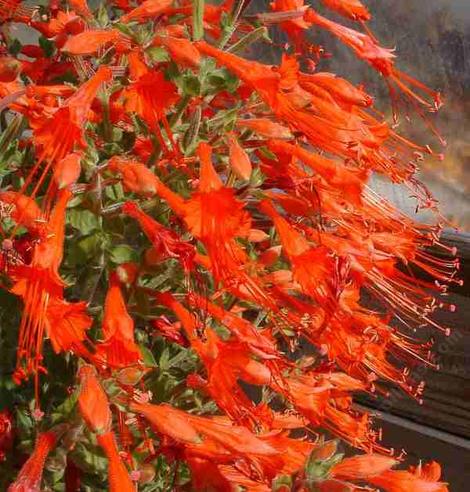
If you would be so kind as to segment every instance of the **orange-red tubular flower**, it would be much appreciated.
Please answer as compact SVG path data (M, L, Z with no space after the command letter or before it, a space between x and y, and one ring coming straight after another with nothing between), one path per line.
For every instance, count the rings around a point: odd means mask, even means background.
M271 10L280 14L279 19L280 28L286 32L298 51L303 51L304 45L304 41L303 39L305 31L312 25L304 19L304 13L308 7L305 5L304 0L274 0L270 5ZM292 15L292 19L282 20L282 13L284 12L290 16L290 14L298 14L296 15Z
M218 281L228 279L239 271L243 253L235 242L236 237L247 237L251 228L251 218L249 214L244 208L244 204L235 197L234 190L223 185L212 164L212 149L210 145L201 142L198 148L197 153L200 160L200 177L198 190L185 203L182 215L188 228L193 235L204 243L210 257L213 274Z
M270 139L292 139L292 134L288 128L278 123L265 118L251 118L249 119L237 119L236 125L241 128L247 128L263 137Z
M38 434L33 452L21 469L17 478L14 483L9 486L8 492L40 492L41 488L41 482L44 466L48 455L56 445L57 437L55 433L51 431Z
M46 330L53 348L56 353L71 350L85 357L91 356L82 343L87 338L86 333L91 326L92 320L86 313L87 306L85 302L75 302L71 303L60 297L51 297L48 304L46 316Z
M124 205L122 211L126 214L134 218L138 221L144 232L153 245L155 251L162 260L169 258L177 258L180 262L186 274L189 274L194 268L194 259L196 252L195 248L189 244L181 240L176 233L166 228L152 218L144 212L133 202L128 201Z
M39 236L41 231L44 230L44 220L42 212L36 202L31 198L18 192L12 191L2 191L0 194L0 206L2 218L12 218L17 224L26 228L29 232L35 236Z
M353 20L363 21L367 21L371 19L371 16L367 8L358 0L321 0L324 5L328 8L344 16Z
M335 101L347 107L355 106L368 107L373 103L373 98L363 90L355 86L350 82L332 73L324 72L317 72L313 74L299 74L299 82L302 87L309 92L314 93L320 89L324 90L333 97Z
M273 489L264 482L262 483L253 478L246 476L234 466L230 465L217 465L211 460L205 459L189 454L186 459L188 465L191 471L191 476L195 490L208 490L233 491L237 490L241 487L252 492L269 492Z
M221 51L204 42L197 42L196 45L202 53L215 58L222 65L226 67L257 92L278 118L289 125L291 129L301 132L315 145L336 155L347 156L353 153L348 143L353 138L347 128L337 124L336 120L327 119L310 108L311 97L307 91L301 88L298 82L297 65L295 61L286 58L282 65L274 70L272 66L246 60L233 54ZM360 138L361 133L354 131L354 139ZM365 125L361 124L361 130L366 130Z
M107 396L98 379L96 371L93 366L85 365L79 369L78 375L80 380L80 387L78 401L80 412L88 427L94 432L100 434L108 432L110 430L112 422L112 417Z
M113 158L110 163L111 169L119 172L123 177L123 182L128 188L144 194L142 189L145 185L149 197L154 192L166 201L175 213L184 220L189 231L206 246L211 260L211 267L217 281L229 279L233 275L243 276L240 267L245 254L235 241L236 237L248 237L251 227L251 218L249 214L244 208L244 203L236 198L235 191L231 188L224 186L212 163L212 147L206 143L201 143L197 149L197 153L200 160L200 177L198 190L189 199L185 200L166 186L144 166L135 162L129 165L117 158ZM239 280L240 284L251 280L245 274L245 280ZM147 180L141 178L148 175Z
M208 392L222 410L234 420L239 423L250 420L251 416L255 422L257 417L253 418L254 406L237 382L239 378L253 384L267 384L272 377L269 368L251 358L249 353L244 346L236 343L223 343L213 330L209 329L205 330L204 340L200 340L196 335L198 326L193 315L179 303L169 293L157 294L157 300L174 311L180 320L193 349L203 361L208 374L208 382L202 386Z
M409 471L395 470L388 470L380 474L368 477L368 482L383 489L387 492L406 492L410 491L417 492L448 492L448 486L444 483L439 481L441 474L441 469L439 463L432 462L427 464L419 466Z
M139 115L156 135L163 150L168 150L167 144L163 138L159 122L162 121L167 135L176 152L176 146L171 129L166 119L166 112L179 98L176 85L166 79L164 73L160 71L151 71L142 61L138 52L131 52L129 55L129 67L131 75L136 81L131 84L123 91L124 105L127 112ZM153 90L156 87L160 87L158 91Z
M280 432L273 432L253 434L245 427L234 425L229 419L222 417L209 418L192 415L166 405L155 405L132 403L130 409L145 416L160 435L171 437L182 449L190 467L197 466L197 476L201 471L200 466L207 469L207 463L201 462L195 463L194 458L208 460L217 467L219 474L214 468L215 475L206 477L213 487L224 482L220 474L229 482L240 485L247 484L259 487L252 490L265 490L261 485L268 485L278 475L295 473L301 468L313 447L312 443L295 440ZM240 473L236 475L230 467L235 466ZM196 480L204 480L200 475ZM220 465L229 468L219 468Z
M331 314L333 314L343 281L339 272L338 261L325 246L311 247L307 239L292 228L286 219L281 216L270 202L264 201L260 204L263 211L271 217L279 234L283 248L292 265L293 277L300 285L304 293L314 299L320 306Z
M215 418L201 417L190 414L165 404L159 405L132 403L130 409L145 416L159 433L169 436L176 440L189 446L193 449L199 451L202 455L218 457L231 455L230 460L236 460L237 456L243 456L249 459L265 456L273 456L277 455L277 450L244 427L234 426L229 422L220 421Z
M65 228L65 213L67 205L71 197L71 192L65 188L59 192L57 203L53 208L49 221L44 225L48 235L40 240L34 247L31 264L18 266L12 273L12 277L15 283L11 291L23 299L24 307L19 333L17 363L19 372L17 379L21 379L26 375L37 372L42 366L42 345L45 332L50 336L56 352L72 345L79 350L84 350L81 343L85 337L84 333L91 323L85 313L83 304L67 304L63 299L64 283L59 274L59 269L63 255L63 247ZM57 308L60 303L66 308L67 317L57 324ZM24 360L26 364L25 368L21 369ZM79 325L70 323L75 320ZM59 330L65 330L64 334Z
M305 20L328 30L344 43L350 47L358 57L366 61L383 75L394 81L403 92L410 98L426 107L430 110L436 110L441 106L440 94L432 91L421 83L409 76L397 70L394 66L395 55L393 54L393 50L381 47L372 36L359 32L330 20L320 15L311 8L305 13ZM431 97L433 101L429 102L420 95L413 91L410 86L419 89L427 96Z
M0 0L0 22L9 21L28 23L31 21L33 14L35 10L32 6L23 6L21 0Z
M102 84L111 80L112 76L111 70L107 66L102 66L92 78L86 82L55 112L53 116L41 125L34 129L34 140L37 146L41 148L37 162L34 171L41 162L47 160L51 163L63 159L71 150L75 144L83 148L86 147L83 137L84 126L88 118L88 114L92 103L98 91Z
M114 435L111 431L112 417L107 396L98 379L94 366L86 365L80 368L78 374L80 381L80 387L78 401L80 412L88 427L97 434L97 439L108 459L108 468L109 490L112 492L135 492L135 487L130 478L127 470L121 460Z
M126 190L145 197L151 197L156 195L160 182L153 172L143 164L135 160L130 160L117 156L113 156L108 162L107 169L114 174L119 174L122 178L123 185Z
M393 61L396 57L391 49L382 48L371 36L359 32L330 20L320 15L312 9L309 9L305 16L309 21L330 31L343 42L354 50L357 56L369 62L375 68L386 76L392 75L393 71Z
M404 148L401 140L389 153L388 148L378 149L391 134L387 127L363 113L357 116L349 110L345 111L341 106L333 101L313 95L302 88L302 75L298 73L298 68L293 60L288 58L284 60L280 67L274 67L251 61L217 49L202 41L195 44L202 53L213 57L221 64L237 75L242 81L256 91L270 107L277 118L289 125L291 129L301 132L313 145L339 157L354 159L362 158L364 162L375 169L383 168L391 177L402 176L410 177L410 166L406 165L406 175L401 171L401 167L408 163L411 157L410 142ZM393 66L390 61L391 53L387 56L378 48L372 52L367 51L368 56L377 63L388 63L389 73ZM404 152L399 154L399 159L395 156L397 148ZM419 103L428 104L420 99Z
M365 173L355 173L348 169L340 161L334 161L316 153L310 152L297 145L293 145L286 142L271 140L268 147L275 152L283 153L296 156L307 166L323 178L334 188L336 188L344 194L344 198L352 202L357 205L360 205L362 200L361 196L365 185Z
M59 0L53 0L52 17L30 24L54 43L54 54L46 58L47 48L24 47L23 54L35 59L18 63L0 53L0 109L8 108L29 122L37 161L21 192L0 192L0 218L12 219L29 233L1 242L1 254L6 257L22 247L18 262L1 264L25 303L18 344L17 381L43 369L41 346L46 334L55 353L69 350L92 364L79 368L78 409L109 461L109 489L130 492L135 488L119 452L140 462L143 483L145 466L161 452L170 462L183 459L191 470L193 489L204 490L269 492L277 476L295 474L296 481L303 480L306 461L315 445L308 437L321 428L366 451L382 452L368 415L354 409L353 396L356 392L383 392L381 380L392 381L419 398L423 385L412 385L404 366L412 356L429 363L429 343L416 344L388 323L393 314L412 330L427 321L440 300L431 297L432 281L419 281L405 271L418 267L439 281L453 282L457 260L433 258L427 247L438 247L439 226L417 225L367 187L370 173L379 173L416 191L420 206L434 206L426 190L412 180L421 152L432 152L399 136L372 107L372 98L362 89L330 73L303 73L300 68L316 50L303 37L311 25L326 29L384 75L391 89L400 88L412 106L435 110L439 97L395 68L395 53L379 45L365 23L371 16L360 0L320 0L325 7L355 22L365 33L339 25L309 9L303 0L272 0L272 13L255 15L260 24L278 23L293 39L295 55L284 55L279 66L261 64L235 55L244 34L253 32L252 16L239 15L235 32L222 33L223 15L239 14L247 2L226 0L220 6L204 5L203 21L206 36L227 50L189 39L194 2L187 0L112 0L124 13L120 23L153 23L146 39L131 39L120 30L98 27L85 0L69 0L73 10L61 11ZM65 284L59 272L63 251L66 210L80 172L80 157L88 141L85 179L90 180L89 157L110 184L120 179L125 191L143 199L164 200L171 210L166 226L129 200L122 207L123 214L134 219L152 244L141 265L121 265L110 276L103 312L101 339L91 355L86 334L93 320L86 314L86 303L70 303L64 298ZM187 281L196 280L181 301L180 274L169 279L164 293L155 293L151 312L172 311L153 322L161 335L190 349L199 359L198 370L186 378L186 386L206 396L219 409L216 417L200 417L167 405L144 404L150 394L140 347L135 342L134 323L126 305L126 288L146 292L147 266L165 268L164 261L180 262ZM345 459L331 468L328 478L315 484L320 492L353 491L368 483L390 492L445 492L436 463L407 471L393 471L396 459L374 453ZM174 111L183 94L168 62L154 59L151 47L162 47L175 65L191 73L206 55L239 78L239 89L218 91L214 81L210 98L202 94ZM198 128L194 156L182 137L188 125L168 122L189 117L202 102L203 117L211 120ZM112 378L136 403L117 397L117 434L101 373ZM232 132L217 135L218 113L239 109ZM306 340L317 349L315 355L294 360L283 352ZM78 85L47 85L72 66L78 77ZM0 0L0 24L7 6L14 16L25 12L16 0ZM263 391L263 403L255 404L244 391L244 383ZM34 465L45 464L40 451L25 471L38 489ZM382 302L376 313L360 305L365 293ZM108 106L97 100L98 93L114 75L120 80L104 93ZM173 395L177 406L188 395L181 380ZM158 435L158 450L146 432L144 416ZM35 202L48 174L52 176L47 193ZM108 139L108 121L124 138ZM264 396L289 410L273 412ZM263 180L251 180L253 165L259 166ZM131 430L129 416L135 411L137 426ZM234 176L246 182L231 187ZM143 134L135 127L136 119L144 125ZM162 160L146 167L158 153ZM139 456L146 445L150 449L146 457ZM140 436L145 444L133 449ZM104 61L110 65L93 72Z
M81 167L80 162L81 158L81 154L77 153L71 153L61 160L57 164L54 168L53 173L54 180L59 190L60 189L65 188L75 183L78 179L80 175L81 171Z
M251 176L252 168L251 162L249 156L240 144L234 134L228 134L229 160L231 169L234 174L239 178L244 180L248 180Z
M366 454L343 459L331 469L331 476L351 480L362 480L366 481L370 476L379 475L389 470L393 467L398 464L398 461L391 457L374 454Z
M67 41L62 48L63 51L72 55L89 55L94 53L99 49L111 43L115 43L124 36L119 31L114 29L108 30L88 30L71 37Z
M201 310L206 311L228 329L229 329L233 336L241 342L247 344L252 353L264 359L277 358L280 356L273 340L269 338L267 334L256 329L254 325L247 320L235 314L225 310L223 308L196 294L190 294L189 299L191 304Z
M179 64L190 67L199 67L201 57L199 52L189 40L185 38L172 36L165 34L158 34L154 39L152 44L155 46L162 46L167 49L172 59Z
M85 19L87 20L92 19L93 15L88 5L86 0L69 0L69 3L73 11L74 11Z
M0 56L0 82L13 82L17 78L21 71L22 67L22 63L18 60L12 57L8 56Z
M114 272L111 276L110 285L105 299L103 320L102 327L104 339L97 347L98 354L104 357L107 364L113 368L120 368L136 364L141 358L140 350L134 340L134 323L127 311L126 306L117 276Z
M4 462L6 458L6 454L10 451L13 446L15 434L13 417L11 413L8 409L3 409L5 410L0 411L0 462Z
M121 22L126 23L133 21L144 22L150 18L154 18L160 15L165 13L173 4L173 0L146 0L133 10L121 17Z
M114 433L110 432L97 435L97 441L108 459L108 472L109 492L135 492L136 488L131 479L127 469L120 457Z

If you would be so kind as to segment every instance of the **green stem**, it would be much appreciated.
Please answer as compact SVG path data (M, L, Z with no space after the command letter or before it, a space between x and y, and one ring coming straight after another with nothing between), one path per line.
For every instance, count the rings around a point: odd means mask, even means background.
M197 41L202 39L204 34L203 22L204 10L204 0L193 0L193 41Z
M242 51L248 46L262 38L266 37L268 32L266 26L261 26L250 32L243 37L237 42L228 48L227 51L236 54Z
M244 4L244 0L239 0L234 3L232 11L230 15L230 20L229 24L225 28L221 38L218 43L218 48L222 50L231 38L237 27L238 19L243 9Z
M177 124L188 105L192 97L188 95L184 95L176 107L176 110L174 114L170 117L169 122L171 128L173 129L176 124Z

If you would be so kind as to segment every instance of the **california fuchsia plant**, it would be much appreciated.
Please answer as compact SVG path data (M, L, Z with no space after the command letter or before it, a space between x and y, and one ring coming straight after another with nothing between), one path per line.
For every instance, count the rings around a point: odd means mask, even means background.
M413 338L425 324L446 332L431 317L435 308L450 308L438 297L455 278L455 254L438 241L443 220L436 214L437 225L423 225L406 216L368 186L372 173L409 188L421 208L437 209L434 200L414 176L420 159L438 159L439 136L428 113L439 109L439 95L396 67L394 51L382 47L367 25L371 13L359 0L321 0L305 6L301 0L276 0L256 14L247 0L227 0L217 5L198 0L112 0L93 7L84 0L51 0L46 6L32 7L15 0L0 0L1 41L0 74L0 191L2 298L1 348L0 487L11 492L48 490L57 491L345 491L364 490L445 492L437 462L404 471L366 412L355 407L352 396L360 392L385 394L384 382L392 382L420 400L424 383L410 379L410 368L418 362L432 364L430 344ZM322 69L323 49L314 39L320 29L328 31L365 62L364 69L377 69L391 93L392 122L375 109L367 90ZM254 45L260 53L276 28L288 35L278 66L252 61ZM413 142L400 133L399 118L423 117L437 143ZM38 32L38 43L25 45L15 38L20 24ZM323 437L324 432L354 447L358 454L344 459L337 440ZM349 28L318 13L329 11L345 18ZM425 272L429 281L415 279L415 271ZM363 299L374 298L373 310Z

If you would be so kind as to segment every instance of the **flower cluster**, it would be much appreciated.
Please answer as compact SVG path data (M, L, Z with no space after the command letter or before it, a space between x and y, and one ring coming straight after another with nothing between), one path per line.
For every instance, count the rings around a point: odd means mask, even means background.
M43 479L51 490L79 491L81 485L114 492L142 490L353 491L372 486L385 491L446 492L437 462L404 471L392 469L399 463L366 412L353 404L356 393L384 394L389 381L420 400L424 383L411 379L409 370L418 361L433 366L429 343L412 338L425 324L449 333L432 319L435 308L451 308L440 297L450 282L457 282L455 253L439 241L442 219L432 226L416 222L368 187L372 173L409 189L420 208L436 209L436 203L415 176L420 160L440 158L430 146L410 141L397 131L400 106L423 118L438 141L442 139L427 114L440 108L440 95L396 68L394 51L382 48L367 25L371 13L359 0L322 0L312 7L301 0L274 0L267 11L254 13L247 0L227 0L217 5L198 0L108 0L94 10L83 0L50 0L48 7L26 7L17 0L0 0L0 106L2 110L0 152L2 182L0 194L2 288L22 307L18 330L14 329L17 362L11 377L18 388L0 423L0 457L8 460L15 439L25 439L30 454L17 475L10 473L8 491L39 491ZM312 40L309 30L325 29L382 76L390 91L394 115L390 123L375 107L366 90L320 68L325 51ZM269 32L280 28L288 38L278 66L252 61L251 49L270 43ZM39 35L37 44L26 45L14 38L13 24L32 27ZM361 451L348 459L337 452L337 440L324 440L325 431ZM349 28L319 13L329 10L345 18Z

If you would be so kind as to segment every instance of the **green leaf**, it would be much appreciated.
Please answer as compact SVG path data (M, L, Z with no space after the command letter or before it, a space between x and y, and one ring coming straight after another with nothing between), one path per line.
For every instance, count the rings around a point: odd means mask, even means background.
M254 187L258 187L262 185L265 179L265 177L261 170L257 167L255 167L252 172L252 173L250 177L250 186Z
M337 440L332 441L328 441L318 448L315 448L310 455L305 466L305 473L308 480L313 481L320 481L328 478L331 468L343 459L343 454L339 453L335 455L337 444Z
M70 266L82 265L88 262L92 259L96 259L103 250L108 240L104 234L95 232L95 233L84 237L75 242L72 242L68 250L68 262Z
M147 367L158 367L158 365L152 353L145 345L141 344L139 344L139 348L141 352L143 358L144 364Z
M216 61L212 58L203 58L200 65L200 77L203 78L208 74L213 71L216 67Z
M201 122L202 116L202 109L200 105L195 108L190 118L189 126L183 137L183 147L185 150L185 154L189 155L195 147L197 143L197 139Z
M170 81L174 81L180 78L181 74L179 67L173 60L171 60L166 69L164 73L165 74L165 78Z
M135 34L134 30L130 27L130 25L117 22L113 24L113 27L117 29L121 32L127 36L131 38L134 38Z
M108 13L106 7L104 3L101 3L95 17L96 17L98 23L100 27L106 27L109 23L109 18Z
M169 366L170 355L169 348L165 347L160 356L158 365L159 365L160 370L163 372L168 370Z
M66 398L64 402L57 407L52 415L52 422L55 424L62 420L68 420L70 415L74 409L78 399L78 391L74 391L68 398Z
M0 157L3 165L5 158L4 154L13 142L17 143L16 142L18 137L22 131L24 124L24 120L22 115L16 115L9 121L7 126L0 136Z
M9 53L13 56L17 56L19 54L21 50L23 45L22 44L16 37L15 39L13 39L9 45L8 49Z
M21 429L27 430L33 427L33 421L31 417L25 410L21 409L17 409L15 416L15 418L16 426Z
M68 209L67 218L67 223L73 227L81 232L81 234L86 235L90 234L93 231L100 228L99 218L89 210L78 209Z
M120 264L130 262L138 262L138 255L136 251L132 248L126 244L122 244L114 247L110 250L109 255L110 260L116 264Z
M201 92L201 83L199 79L195 76L191 75L186 75L188 76L183 77L182 84L182 90L185 95L195 96L199 96Z
M272 486L272 491L275 492L280 491L284 491L287 486L289 490L291 489L293 485L293 481L291 477L287 475L283 475L278 477L273 481Z
M152 62L157 63L165 62L170 60L170 57L168 53L165 48L161 47L149 47L145 52Z
M136 308L138 313L145 316L149 314L150 310L150 303L148 294L144 291L138 288L134 294L136 303Z
M38 41L39 45L42 49L44 53L47 58L51 58L53 55L55 50L55 46L53 42L43 36L41 36Z
M238 54L245 50L247 47L261 39L265 39L269 40L268 31L264 25L255 29L244 36L238 41L228 48L227 51L231 53Z
M226 90L230 92L234 92L239 84L239 79L226 69L222 68L213 71L207 76L207 80L212 90L218 92L222 90Z
M77 443L76 452L74 457L78 465L82 467L87 470L93 471L95 475L98 472L105 472L107 468L108 462L106 458L102 455L100 449L96 446L86 446L82 443Z
M123 136L123 130L119 129L121 128L113 127L112 130L112 138L113 142L120 142Z

